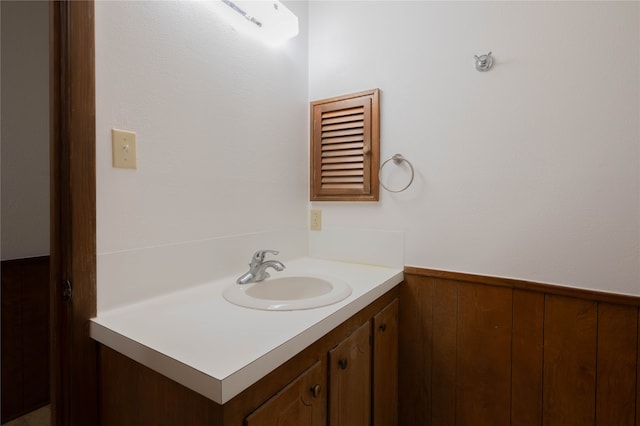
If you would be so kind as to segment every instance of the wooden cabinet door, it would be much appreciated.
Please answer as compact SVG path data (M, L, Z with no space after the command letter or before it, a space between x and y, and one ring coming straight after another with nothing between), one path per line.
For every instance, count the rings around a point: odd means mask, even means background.
M373 420L373 426L395 426L398 422L398 315L399 303L397 299L388 305L373 318Z
M371 415L371 365L370 322L367 322L329 352L329 426L369 426Z
M325 426L327 410L325 384L321 362L319 361L312 366L246 418L245 422L246 426Z

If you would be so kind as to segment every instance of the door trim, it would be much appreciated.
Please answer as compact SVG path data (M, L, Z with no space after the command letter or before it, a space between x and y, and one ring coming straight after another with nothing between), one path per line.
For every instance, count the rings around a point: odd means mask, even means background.
M50 79L51 139L50 149L51 173L51 373L51 425L96 425L98 417L97 378L97 345L89 336L89 319L96 315L96 275L95 116L95 72L94 1L54 1L50 3ZM73 284L73 295L70 302L65 302L62 297L63 285L68 280Z

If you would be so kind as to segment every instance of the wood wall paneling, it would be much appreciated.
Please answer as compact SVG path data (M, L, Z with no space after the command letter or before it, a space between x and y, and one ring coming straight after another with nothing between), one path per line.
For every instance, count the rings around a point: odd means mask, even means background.
M433 281L432 334L432 346L431 383L432 391L431 414L431 425L456 425L456 393L457 373L456 369L457 349L458 284L448 285L440 280ZM401 300L401 306L405 303Z
M636 393L636 426L640 426L640 309L638 315L637 325L638 335L636 347L637 351L636 376L637 376Z
M456 398L457 424L497 426L510 424L510 410L506 409L511 406L511 345L512 323L512 289L461 283L458 287L457 365Z
M399 389L406 389L411 391L402 392L399 401L399 423L407 426L416 425L431 426L430 416L432 399L431 395L432 333L432 309L433 287L431 282L416 276L405 276L405 281L400 287L400 298L402 306L399 312L399 323L405 325L399 327Z
M596 395L596 425L634 426L636 405L635 397L637 358L637 310L632 307L601 303L598 307L598 325Z
M515 289L513 293L513 319L511 378L511 421L512 425L531 426L539 426L542 422L542 385L544 298L543 294Z
M19 416L24 412L23 404L24 384L22 380L23 365L22 344L22 304L21 287L13 268L7 262L3 262L1 268L2 275L1 282L1 331L2 335L1 350L1 403L2 423Z
M25 411L31 411L49 403L50 397L49 381L50 367L49 335L50 331L49 308L49 257L39 257L30 268L31 272L29 279L24 281L23 300L23 342L24 372L23 377L25 389Z
M589 301L561 296L547 295L545 303L544 356L543 425L588 425L595 423L595 393L597 322L597 302Z
M49 403L49 333L50 329L49 312L49 256L3 261L1 266L2 326L2 399L1 404L2 422L15 418Z
M585 425L640 426L640 314L640 297L620 295L523 281L405 267L405 280L400 289L400 399L399 425L538 425Z

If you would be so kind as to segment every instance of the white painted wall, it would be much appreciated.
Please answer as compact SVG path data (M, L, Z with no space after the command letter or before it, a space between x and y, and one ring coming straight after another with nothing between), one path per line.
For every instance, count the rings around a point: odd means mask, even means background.
M401 151L416 167L416 181L403 194L382 193L380 203L311 203L312 208L323 208L323 227L336 236L343 229L405 230L405 262L410 265L524 279L640 295L640 14L638 2L288 2L300 19L301 35L282 50L271 50L233 31L201 2L96 2L98 270L99 309L105 288L127 289L143 281L150 264L158 267L146 280L165 278L161 291L169 291L180 272L197 267L181 260L217 258L233 269L232 261L258 241L279 241L274 235L292 235L296 240L289 251L299 253L307 221L308 177L308 101L378 87L382 88L382 158ZM111 169L110 129L116 127L138 132L138 171ZM493 51L497 64L490 73L475 72L472 55ZM389 185L401 184L407 170L390 168ZM233 253L220 257L221 247L232 247ZM211 270L194 273L202 280ZM307 8L310 17L307 47ZM138 288L134 298L146 294Z
M306 206L300 201L306 193L307 118L306 105L307 82L306 3L291 4L300 17L303 33L282 49L270 49L235 32L214 13L205 2L96 2L97 170L98 253L205 239L233 234L293 227L304 228ZM111 168L111 129L115 127L137 132L138 171Z
M254 250L266 248L286 250L275 235L293 235L297 242L284 256L306 250L307 147L308 143L307 92L307 2L286 3L299 18L300 35L279 49L270 48L235 31L212 11L208 2L170 2L96 2L97 225L98 277L98 309L122 302L118 290L137 286L130 300L143 298L152 286L162 293L193 280L203 280L211 268L224 272L233 267L235 272L245 268ZM137 132L138 170L111 168L111 128L119 128ZM194 258L200 260L205 252L211 254L207 271L194 272ZM257 237L240 237L231 241L226 237L258 233ZM259 242L280 247L256 246ZM224 256L219 255L222 248L228 249Z
M49 78L48 67L49 56L48 3L44 1L1 1L0 6L2 10L1 33L2 78L1 115L1 218L0 227L2 231L1 248L2 260L24 258L49 254Z
M407 265L531 280L640 295L640 15L638 2L420 2L382 1L335 2L313 1L309 3L309 96L312 100L381 87L381 143L383 160L400 151L416 168L416 180L409 190L395 196L382 190L380 203L311 203L311 208L323 208L323 226L328 229L365 228L406 231L405 253ZM473 56L492 51L497 62L492 72L476 72ZM406 176L403 170L390 168L387 183L399 185Z

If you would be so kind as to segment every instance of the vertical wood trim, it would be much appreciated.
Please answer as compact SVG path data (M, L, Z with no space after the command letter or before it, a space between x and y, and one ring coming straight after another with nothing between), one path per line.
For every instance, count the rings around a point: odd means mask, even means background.
M459 283L458 288L457 367L456 421L460 424L496 426L510 424L510 410L504 408L511 406L511 346L512 324L512 290L504 288Z
M511 424L521 426L540 426L542 422L542 390L544 295L537 293L515 289L513 293L513 325L511 379L512 386L511 407Z
M96 314L95 175L95 97L94 4L92 0L82 1L51 1L50 97L51 109L51 313L52 328L51 341L52 371L51 384L52 425L97 424L97 346L89 337L88 319ZM73 283L73 299L71 303L62 302L62 284L68 279Z
M451 284L437 280L433 282L433 316L432 329L433 337L431 374L432 382L431 425L455 425L456 421L457 341L458 291L459 287L458 283Z
M543 425L587 425L594 424L595 418L597 305L593 302L559 296L546 295L545 304L544 363L544 382Z
M602 425L633 426L635 418L635 399L637 351L637 309L632 307L600 303L598 307L597 389L596 398L596 425Z
M432 380L431 374L432 368L433 327L432 323L433 289L432 282L416 276L408 275L400 287L399 338L399 415L400 423L407 426L416 425L431 426Z

